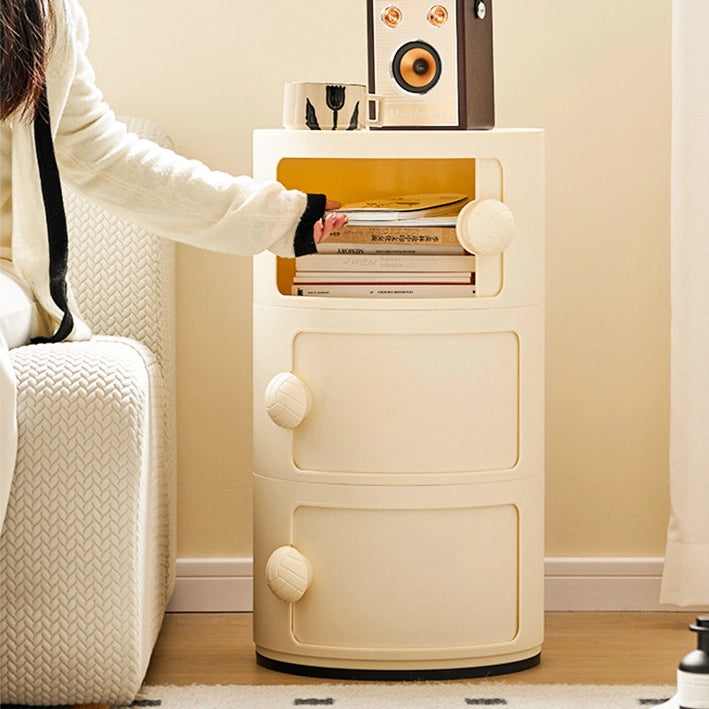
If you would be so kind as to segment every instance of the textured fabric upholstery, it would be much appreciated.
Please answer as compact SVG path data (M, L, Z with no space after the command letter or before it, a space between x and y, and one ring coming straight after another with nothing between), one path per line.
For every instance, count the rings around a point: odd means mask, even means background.
M3 703L55 705L93 703L130 703L140 687L175 579L174 312L174 246L97 209L75 195L66 194L70 235L70 281L83 315L96 334L90 341L20 347L10 352L18 381L18 459L0 548L0 697ZM166 138L151 124L142 122L128 127L165 144Z

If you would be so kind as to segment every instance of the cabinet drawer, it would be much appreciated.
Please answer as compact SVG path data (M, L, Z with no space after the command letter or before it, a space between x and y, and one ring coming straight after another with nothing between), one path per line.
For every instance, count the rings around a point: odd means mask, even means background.
M293 545L311 561L314 581L302 600L293 606L292 629L294 641L305 646L360 649L412 650L428 648L465 648L513 642L518 629L518 560L519 514L513 504L478 508L406 510L375 509L342 509L304 506L296 509L293 518Z
M292 457L297 469L313 471L360 473L412 473L508 470L516 464L519 452L519 340L515 332L397 334L299 333L293 341L293 370L311 391L312 403L309 415L293 432Z

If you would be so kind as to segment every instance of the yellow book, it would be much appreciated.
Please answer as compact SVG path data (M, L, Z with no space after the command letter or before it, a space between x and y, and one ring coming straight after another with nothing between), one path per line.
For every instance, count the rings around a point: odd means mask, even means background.
M439 247L446 246L462 248L456 234L455 226L421 226L411 225L403 222L396 225L388 224L363 224L349 223L339 230L332 232L325 244L367 244L381 246L434 246ZM317 246L319 251L323 243Z
M467 199L466 195L455 193L432 193L428 194L419 194L395 196L385 198L368 200L344 205L337 211L341 213L347 213L349 222L372 221L396 221L451 214L456 214L463 205Z

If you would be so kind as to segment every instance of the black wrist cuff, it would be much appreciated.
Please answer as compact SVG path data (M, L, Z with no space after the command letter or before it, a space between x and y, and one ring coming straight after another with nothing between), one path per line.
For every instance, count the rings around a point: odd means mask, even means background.
M313 235L313 228L315 223L323 218L325 212L326 198L325 194L308 194L306 208L296 229L294 240L294 251L296 257L316 252L317 250Z

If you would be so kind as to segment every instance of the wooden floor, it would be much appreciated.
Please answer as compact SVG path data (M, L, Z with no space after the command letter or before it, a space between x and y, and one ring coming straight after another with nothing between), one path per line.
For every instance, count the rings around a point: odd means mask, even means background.
M696 635L688 630L688 624L695 621L695 614L683 612L653 613L554 613L546 614L546 626L541 665L535 668L493 679L517 683L628 684L675 684L677 664L683 655L696 647ZM300 684L332 681L282 674L262 668L256 664L252 639L252 615L248 613L231 614L167 614L145 681L147 685L222 684Z

